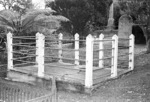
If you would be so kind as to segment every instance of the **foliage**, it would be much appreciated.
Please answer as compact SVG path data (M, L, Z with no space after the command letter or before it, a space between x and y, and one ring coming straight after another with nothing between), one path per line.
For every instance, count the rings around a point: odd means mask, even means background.
M1 38L5 40L6 39L6 35L8 32L12 32L14 35L18 35L22 36L29 35L33 36L34 35L38 32L45 34L45 32L51 29L55 30L59 28L60 26L61 21L68 21L68 19L64 17L59 15L54 15L55 11L48 9L31 9L33 10L29 10L24 14L23 15L17 12L10 10L4 10L0 11L0 28L1 28L5 29L5 33L1 33ZM6 42L1 42L0 44L1 46Z
M1 33L0 37L6 40L6 33L11 32L15 35L31 35L31 36L36 34L36 32L39 32L44 34L46 32L53 29L54 30L58 29L61 25L60 23L63 21L68 21L68 19L62 16L56 14L55 11L48 9L32 9L32 5L30 1L31 0L0 0L0 4L2 4L3 5L5 9L1 11L0 12L0 29L3 29L4 31L4 33ZM4 43L5 42L0 42L1 47ZM23 49L23 47L19 47L19 49ZM16 47L13 49L17 49L17 47ZM18 55L21 56L25 56L23 55ZM5 50L7 50L6 48ZM5 56L6 58L6 55Z
M129 2L120 2L120 10L121 12L119 13L123 14L125 13L130 15L135 18L135 19L134 23L139 24L143 26L143 30L144 30L147 41L147 51L149 54L150 50L150 33L149 35L150 29L149 30L150 26L150 4L149 0L133 0Z
M19 12L22 14L24 14L25 13L27 9L32 8L32 4L31 0L0 0L0 3L5 10L8 9Z
M107 21L107 11L109 3L112 0L56 0L53 2L47 2L47 6L50 7L56 11L57 11L57 13L62 15L68 18L71 22L70 28L72 28L72 29L71 33L73 34L78 33L82 35L85 35L85 32L83 31L88 31L91 26L95 27L96 26L98 25L99 26L105 25ZM93 29L92 27L91 31Z
M102 26L107 25L107 20L109 13L108 15L110 7L110 6L112 2L112 0L89 0L89 3L93 5L94 9L93 16L92 14L93 21L95 24L96 25L100 25L98 26L104 25Z
M134 16L135 23L146 25L148 25L148 21L147 23L150 13L150 2L147 0L133 0L129 2L121 2L119 3L120 7L119 5L120 11L120 13L121 15L125 13L131 15L133 18Z
M64 1L60 0L56 0L56 1L46 5L49 6L56 11L57 11L57 13L62 15L66 17L70 20L73 27L73 29L72 33L82 33L87 21L89 20L92 13L92 10L89 8L91 8L89 4L88 6L88 3L84 0L62 0Z
M33 32L40 32L42 28L43 29L56 29L60 27L60 22L63 21L68 21L68 19L62 16L58 15L54 15L54 11L53 10L45 9L41 10L43 9L31 9L33 10L29 10L25 13L27 14L21 15L20 13L12 11L13 10L4 10L0 11L0 27L2 27L8 31L10 31L17 35L20 35L29 34Z
M32 4L31 0L0 0L0 5L2 6L1 9L6 10L11 10L19 13L22 14L20 15L25 14L26 11L30 8L32 8ZM4 38L6 33L6 28L5 30L3 26L2 29L0 26L1 31L0 34L1 32L0 37L1 38L3 39Z

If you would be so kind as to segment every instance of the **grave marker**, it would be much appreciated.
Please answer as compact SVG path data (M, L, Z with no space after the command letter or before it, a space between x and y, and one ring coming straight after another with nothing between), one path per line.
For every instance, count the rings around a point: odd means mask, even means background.
M132 33L132 28L133 22L132 17L126 14L124 15L123 15L119 18L119 22L118 33L119 39L128 39L129 37ZM129 44L128 40L120 40L119 42L119 46L128 46Z

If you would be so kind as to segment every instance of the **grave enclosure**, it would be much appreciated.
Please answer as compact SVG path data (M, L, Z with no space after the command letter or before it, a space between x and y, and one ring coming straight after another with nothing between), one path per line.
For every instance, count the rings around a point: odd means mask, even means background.
M44 36L43 34L37 33L36 36L14 36L9 32L7 36L8 56L8 72L7 77L12 80L23 81L31 84L35 80L29 76L36 76L40 78L46 78L50 76L55 76L56 78L58 89L65 89L75 91L89 92L91 91L100 85L100 83L112 78L116 78L121 75L134 69L134 36L131 34L129 38L120 38L119 40L117 35L112 36L112 38L105 38L103 34L100 34L99 38L94 38L91 34L79 41L79 34L75 34L74 39L63 39L63 34L59 34L55 39L50 39L50 36ZM128 45L126 45L126 53L120 52L125 50L123 49L118 49L118 40L128 41ZM74 42L74 48L72 45Z

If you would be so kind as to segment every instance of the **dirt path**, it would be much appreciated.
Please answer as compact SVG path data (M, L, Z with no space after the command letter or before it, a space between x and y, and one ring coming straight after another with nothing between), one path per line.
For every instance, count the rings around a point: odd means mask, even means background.
M88 95L76 93L66 92L58 92L58 102L150 102L150 64L148 64L150 61L150 54L145 54L143 55L142 55L135 57L135 70L115 80L107 82L93 93L94 94L90 96Z

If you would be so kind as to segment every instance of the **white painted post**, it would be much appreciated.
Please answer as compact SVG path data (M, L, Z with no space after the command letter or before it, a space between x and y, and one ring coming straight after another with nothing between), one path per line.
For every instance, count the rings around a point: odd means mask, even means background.
M92 35L89 34L86 38L86 65L85 80L85 87L90 88L92 87L93 83L93 43L94 37L93 39Z
M78 65L79 65L79 34L77 32L75 35L75 64Z
M99 44L99 68L103 68L104 67L104 63L103 60L100 59L103 59L104 55L104 50L103 52L104 47L102 39L103 40L104 39L104 35L102 34L99 35L99 41L100 39Z
M131 34L129 38L129 70L133 70L134 68L134 44L135 38L133 34Z
M38 33L40 32L36 33L36 63L38 63L38 51L39 53L38 49L39 50L38 46L38 42L40 33Z
M38 75L39 77L43 77L44 75L44 52L45 40L45 36L42 34L37 34L38 39L37 44L38 48L37 52L38 50L37 54L38 52L38 59L37 57L38 65Z
M113 41L112 42L112 49L113 47L112 52L112 58L113 56L112 61L111 74L111 76L112 78L117 77L117 71L118 57L118 36L116 35L115 34L112 38L112 40L115 40Z
M7 63L8 70L13 69L13 46L12 45L13 41L12 34L9 32L7 35L7 47L8 59L7 57L8 61L8 65Z
M58 52L59 62L62 62L62 44L63 34L61 32L59 35L59 47L58 45L59 51Z

